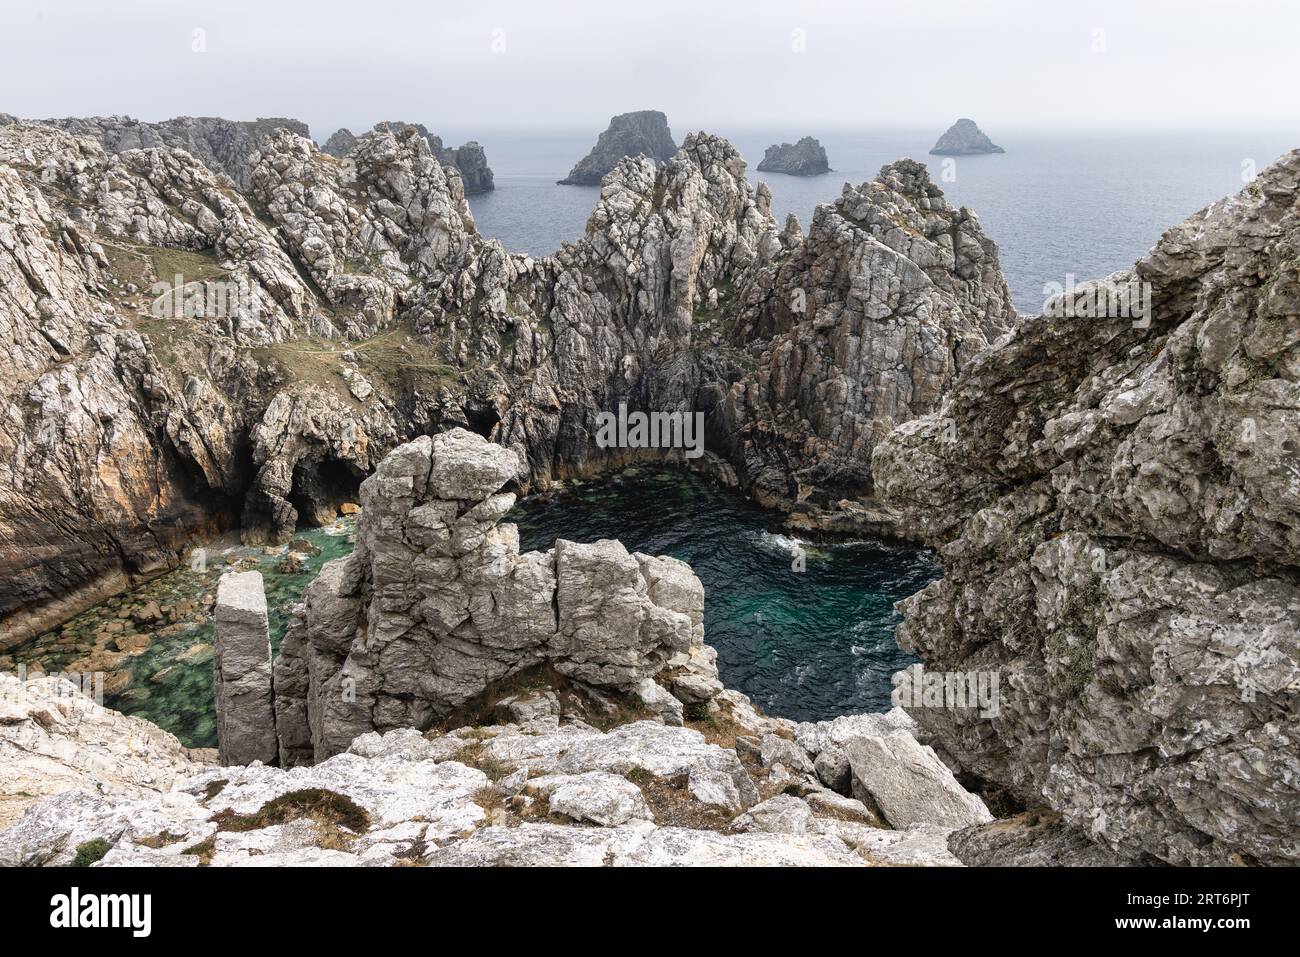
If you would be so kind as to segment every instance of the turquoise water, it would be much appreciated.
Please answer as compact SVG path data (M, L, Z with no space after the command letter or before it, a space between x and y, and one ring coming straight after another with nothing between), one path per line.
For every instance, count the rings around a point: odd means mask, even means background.
M875 543L806 547L805 572L793 571L797 542L767 530L774 518L740 495L682 471L634 469L604 480L522 500L506 519L519 524L522 549L549 549L558 536L584 542L617 537L632 551L671 555L689 562L706 587L706 640L717 649L723 682L750 695L767 713L802 720L819 720L850 712L887 709L891 673L914 661L893 644L894 602L919 590L940 573L925 552ZM216 746L212 677L212 608L218 577L228 568L261 570L266 585L273 649L277 649L294 605L324 562L351 552L355 541L355 520L341 519L332 527L301 530L295 538L295 551L313 551L296 571L281 565L289 548L210 546L204 568L182 567L95 607L15 651L6 666L37 664L46 671L104 671L105 705L153 721L193 748Z
M262 572L266 589L272 648L277 650L295 603L326 561L350 553L355 543L355 519L340 519L333 526L302 530L294 538L295 551L307 552L298 570L284 571L282 563L290 547L209 546L204 562L183 566L94 607L12 652L10 667L39 665L44 671L104 672L104 704L126 714L143 717L176 735L187 747L217 746L212 678L212 610L219 575L231 567ZM157 607L156 619L148 609Z
M685 472L640 469L558 493L524 499L506 518L519 524L522 549L546 549L558 537L584 542L616 537L631 551L670 555L688 562L705 586L705 640L717 650L723 683L746 693L769 714L800 720L821 720L852 712L887 710L892 673L918 660L897 648L892 636L898 617L892 606L941 575L938 565L923 551L871 542L830 546L806 544L805 572L793 571L796 541L768 530L774 518L743 497Z

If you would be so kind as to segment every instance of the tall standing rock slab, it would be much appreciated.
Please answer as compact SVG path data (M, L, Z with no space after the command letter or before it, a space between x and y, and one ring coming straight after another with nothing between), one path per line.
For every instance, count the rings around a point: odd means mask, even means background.
M266 598L260 572L226 572L219 581L214 617L214 692L216 701L219 753L222 764L275 763L278 750L272 692L272 670Z

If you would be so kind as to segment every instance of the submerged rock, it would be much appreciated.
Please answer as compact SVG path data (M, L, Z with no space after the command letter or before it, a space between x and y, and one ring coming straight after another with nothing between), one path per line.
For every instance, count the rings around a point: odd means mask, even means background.
M930 151L930 155L946 155L953 156L1004 153L1004 149L994 144L979 128L974 121L967 118L961 118L954 123L939 139Z
M560 185L599 185L604 176L614 169L623 157L644 156L655 162L665 162L672 158L677 149L667 124L667 118L662 112L647 110L622 114L614 116L590 153L576 164L565 179L558 181Z
M819 175L830 171L825 150L817 139L805 136L794 144L784 143L767 147L763 160L757 166L757 171L784 173L789 175L804 176Z

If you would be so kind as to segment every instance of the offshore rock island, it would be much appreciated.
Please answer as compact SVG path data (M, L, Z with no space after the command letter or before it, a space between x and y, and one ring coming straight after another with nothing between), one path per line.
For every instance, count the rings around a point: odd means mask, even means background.
M0 654L181 559L194 541L233 528L249 543L281 542L360 504L354 552L325 564L306 589L273 656L260 580L231 571L216 595L214 664L222 753L186 749L171 734L70 693L64 679L0 677L1 864L66 864L97 852L99 864L989 864L1297 863L1300 512L1294 450L1300 442L1300 289L1296 271L1300 151L1172 231L1130 272L1070 290L1080 298L1133 282L1150 284L1150 314L1140 319L1058 309L1017 317L994 245L970 210L951 206L921 163L901 159L817 209L805 233L793 215L782 225L730 142L699 131L674 148L662 113L619 116L570 178L602 185L584 237L541 259L513 253L476 232L461 168L422 127L393 123L320 149L291 121L0 120L0 269L4 420L0 424ZM890 535L934 547L945 576L905 602L897 640L936 671L996 673L1003 696L999 708L906 706L805 724L766 715L721 680L703 623L704 588L688 564L605 540L523 550L506 514L518 496L645 462L690 465L784 515L785 527L818 534ZM598 443L601 416L620 409L704 417L704 454Z
M804 137L794 144L784 143L767 147L763 160L756 166L759 172L775 172L799 176L808 176L819 175L830 171L826 153L819 141L811 137Z
M666 115L658 111L647 110L621 114L613 117L605 131L601 133L591 152L574 166L566 178L558 181L560 185L600 185L603 178L625 157L644 156L657 163L663 163L672 158L677 149L668 126Z
M1004 153L1005 149L994 144L979 128L974 121L967 118L961 118L954 123L939 139L930 151L932 155L954 156Z

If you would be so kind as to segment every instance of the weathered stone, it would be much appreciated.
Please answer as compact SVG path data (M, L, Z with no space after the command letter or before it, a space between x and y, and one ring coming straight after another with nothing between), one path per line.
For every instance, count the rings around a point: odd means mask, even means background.
M996 714L969 708L908 708L954 768L1000 786L1029 806L1051 805L1072 826L1113 848L1178 864L1296 864L1300 850L1294 823L1300 815L1300 726L1292 705L1300 673L1300 488L1294 480L1295 449L1300 441L1300 292L1293 267L1300 243L1300 152L1291 152L1235 196L1213 204L1170 231L1133 270L1065 291L973 364L934 414L898 427L879 447L872 463L877 485L908 531L936 548L947 575L904 603L898 640L937 671L996 674L1000 684Z
M774 172L800 176L808 176L828 173L830 169L825 150L817 139L810 137L803 137L795 144L783 143L767 147L763 160L757 166L758 172Z
M849 741L846 748L852 771L852 790L859 800L870 801L881 810L892 827L903 830L914 824L932 824L952 829L992 821L992 816L979 798L963 789L931 749L921 745L906 731L895 731L881 737L861 737Z
M939 139L934 147L929 151L933 155L961 156L966 155L1004 153L1002 148L994 144L979 128L974 121L967 118L960 118Z
M213 687L216 709L219 754L222 764L277 763L278 752L272 691L272 668L267 607L261 572L244 572L225 572L219 581L213 616Z
M589 154L576 164L567 177L558 182L562 185L599 185L603 177L611 171L623 157L642 155L653 161L663 162L671 159L676 150L664 113L648 110L617 115L612 118L607 129L601 133L595 146Z

